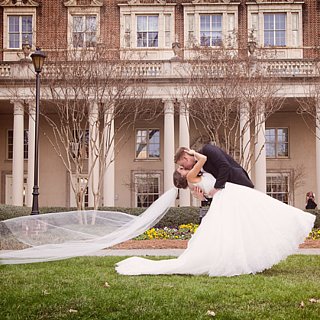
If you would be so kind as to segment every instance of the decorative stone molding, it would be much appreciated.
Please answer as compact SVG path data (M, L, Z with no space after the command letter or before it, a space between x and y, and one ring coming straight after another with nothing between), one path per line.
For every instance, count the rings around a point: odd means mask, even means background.
M39 5L40 4L33 0L5 0L0 3L0 6L7 7L38 7Z
M175 100L167 98L163 99L162 98L162 102L164 105L164 110L165 114L174 114L174 104Z
M18 99L11 99L10 102L13 106L14 108L14 115L23 115L24 113L24 107L25 103L24 100Z
M128 0L128 5L136 5L141 4L140 0ZM164 5L168 2L165 0L154 0L154 4L159 4Z
M95 7L99 7L103 6L103 4L101 0L91 0L89 5L78 4L77 0L68 0L64 2L64 6L69 7L88 7L86 6Z
M281 2L275 1L271 1L271 2L267 0L255 0L256 3L261 4L259 3L272 4L281 4ZM296 2L294 1L296 0L283 0L283 2L292 3Z
M213 1L205 0L193 0L192 3L193 4L217 4L222 3L227 4L231 3L231 0L218 0L211 2ZM265 0L261 0L259 1L263 1ZM260 0L255 0L258 1Z

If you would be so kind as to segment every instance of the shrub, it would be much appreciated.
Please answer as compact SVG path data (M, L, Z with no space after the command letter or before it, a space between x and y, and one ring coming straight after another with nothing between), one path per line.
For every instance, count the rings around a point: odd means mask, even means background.
M181 225L177 228L171 228L167 227L161 228L152 228L146 231L142 234L135 238L135 239L140 240L163 239L174 239L185 240L190 239L193 234L194 234L198 227L198 225L197 224L189 223L190 224L185 224Z
M319 240L320 238L320 229L313 229L310 233L308 237L310 239L315 240Z
M177 228L183 224L193 223L195 224L199 223L199 208L195 207L174 207L169 209L165 216L154 226L160 228L168 227ZM7 205L0 205L0 221L30 214L32 209L28 207L19 207ZM109 207L102 207L98 210L105 211L114 211L123 212L137 216L144 212L145 208L131 208ZM73 211L77 208L52 207L40 207L40 214L55 212L60 212Z
M190 223L197 224L199 223L199 207L171 207L165 215L155 226L157 228L162 228L166 227L177 228L181 225ZM139 215L146 210L143 208L130 208L108 207L103 207L98 210L107 211L118 211L123 212L134 215Z
M316 215L316 219L315 221L314 228L320 228L320 210L318 209L308 209L310 210L305 210L305 211L310 213Z
M27 207L14 206L8 205L0 204L0 221L26 215L28 215L31 213L31 209Z
M171 207L166 214L154 227L159 228L169 227L172 228L177 228L181 225L190 223L197 224L199 223L199 207ZM32 209L28 207L22 207L6 205L0 204L0 221L30 214ZM107 211L116 211L123 212L134 215L139 215L144 212L145 208L132 208L110 207L102 207L98 210ZM58 212L73 211L77 208L54 207L43 207L39 209L41 214L53 212ZM315 223L314 228L320 228L320 210L304 210L316 215L316 219Z

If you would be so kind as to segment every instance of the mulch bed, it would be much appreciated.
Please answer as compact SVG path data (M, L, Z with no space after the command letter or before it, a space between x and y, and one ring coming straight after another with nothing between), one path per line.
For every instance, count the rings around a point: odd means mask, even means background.
M158 239L153 240L130 240L122 243L111 248L112 249L185 249L187 246L188 240L178 240ZM316 248L320 249L320 239L314 240L306 239L304 243L300 245L300 248Z
M314 240L310 239L306 239L304 243L300 245L300 248L315 248L320 249L320 239Z
M160 239L156 239L154 240L129 240L125 242L119 244L111 248L112 249L185 249L187 246L188 240L176 240Z

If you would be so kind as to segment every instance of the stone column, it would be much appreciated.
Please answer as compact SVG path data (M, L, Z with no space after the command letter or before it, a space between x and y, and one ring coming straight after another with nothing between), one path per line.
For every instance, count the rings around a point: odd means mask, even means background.
M99 137L99 113L98 102L92 101L90 106L89 115L89 148L88 171L89 176L88 191L88 206L93 207L95 203L95 196L98 192L99 180L99 154L100 150Z
M255 136L256 140L255 149L255 160L256 158L255 167L255 188L263 192L266 192L266 162L265 139L265 125L264 106L262 106L257 114L255 121L255 131L256 129Z
M18 206L23 206L23 193L24 171L24 110L23 101L15 100L10 102L14 104L14 112L13 135L13 150L12 173L12 204Z
M35 115L36 111L35 107L35 103L31 102L29 102L29 117L28 138L28 177L27 181L28 185L28 191L26 197L27 197L26 201L28 206L32 207L32 196L34 181L34 166L35 138Z
M164 163L164 192L168 190L173 187L173 173L175 169L174 158L174 151L175 153L174 146L174 104L172 100L164 100L164 157L163 155Z
M242 165L247 171L250 177L251 176L251 172L250 151L250 120L249 107L248 103L244 102L240 107L240 133L241 137L240 144L240 148L241 156L243 160Z
M316 112L316 186L317 190L315 191L317 192L316 194L319 200L320 192L320 100L317 101Z
M189 126L189 114L188 107L189 106L182 102L180 103L179 116L179 146L190 147ZM190 190L188 189L180 189L179 192L179 203L180 207L185 206L190 206Z
M114 145L114 104L108 105L104 115L104 142L105 140L104 146L105 150L104 151L104 155L106 166L104 177L104 200L103 202L104 206L108 206L113 207L115 204L115 165L114 158L115 154Z

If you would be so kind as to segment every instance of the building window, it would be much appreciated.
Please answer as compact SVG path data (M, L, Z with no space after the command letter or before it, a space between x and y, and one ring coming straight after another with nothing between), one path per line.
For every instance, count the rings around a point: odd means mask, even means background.
M135 207L141 207L145 208L150 206L153 202L159 198L160 194L160 174L152 173L140 173L134 175L134 182L136 195L135 196Z
M222 43L222 14L215 14L213 15L200 15L200 42L201 46L220 46Z
M5 204L10 205L14 204L13 203L12 199L13 195L13 176L10 174L6 175L5 176ZM26 175L24 175L23 182L23 206L28 206L28 201L27 197L28 193L28 179Z
M137 47L158 47L158 16L137 16Z
M193 45L195 42L195 15L193 14L189 14L187 15L188 23L188 27L189 27L187 32L188 32L188 38L189 45Z
M280 173L278 174L267 175L267 183L266 190L268 195L274 198L287 204L289 204L289 175Z
M8 15L8 48L13 49L20 49L22 48L22 44L28 42L31 46L33 41L32 36L32 32L33 28L32 23L32 15Z
M294 47L298 47L299 45L299 13L292 13L292 44Z
M87 208L88 206L89 197L88 192L88 178L85 176L78 176L78 179L76 174L72 174L71 177L74 186L78 185L79 189L84 193L83 198L83 202L82 204L84 208ZM75 194L73 191L72 184L70 180L70 207L75 207L77 206L77 202Z
M170 47L171 43L171 15L167 14L168 15L164 15L165 23L165 47Z
M286 46L286 14L284 13L265 13L264 16L264 46Z
M269 158L287 158L289 155L289 145L288 128L266 128L265 136L266 142L266 157Z
M86 159L88 158L89 150L89 130L82 130L84 131L78 130L73 130L72 134L72 138L70 146L71 151L73 158L79 158Z
M159 159L160 157L160 131L157 129L138 129L136 132L136 159Z
M168 60L172 58L172 43L182 41L176 36L174 19L176 2L169 3L160 1L159 3L147 2L142 3L134 1L129 1L126 3L119 3L120 11L120 57L123 59L143 60L147 59L156 60ZM121 50L125 48L129 48L133 51ZM146 52L151 52L150 55Z
M13 158L13 130L8 130L7 137L7 158L8 160L12 160ZM24 130L24 159L28 159L28 130Z
M73 36L72 35L73 43L73 47L78 48L91 47L95 47L97 42L97 19L96 15L87 15L83 16L77 15L72 16Z
M124 15L125 32L124 35L124 45L127 49L128 48L130 47L131 39L131 16L129 15Z

